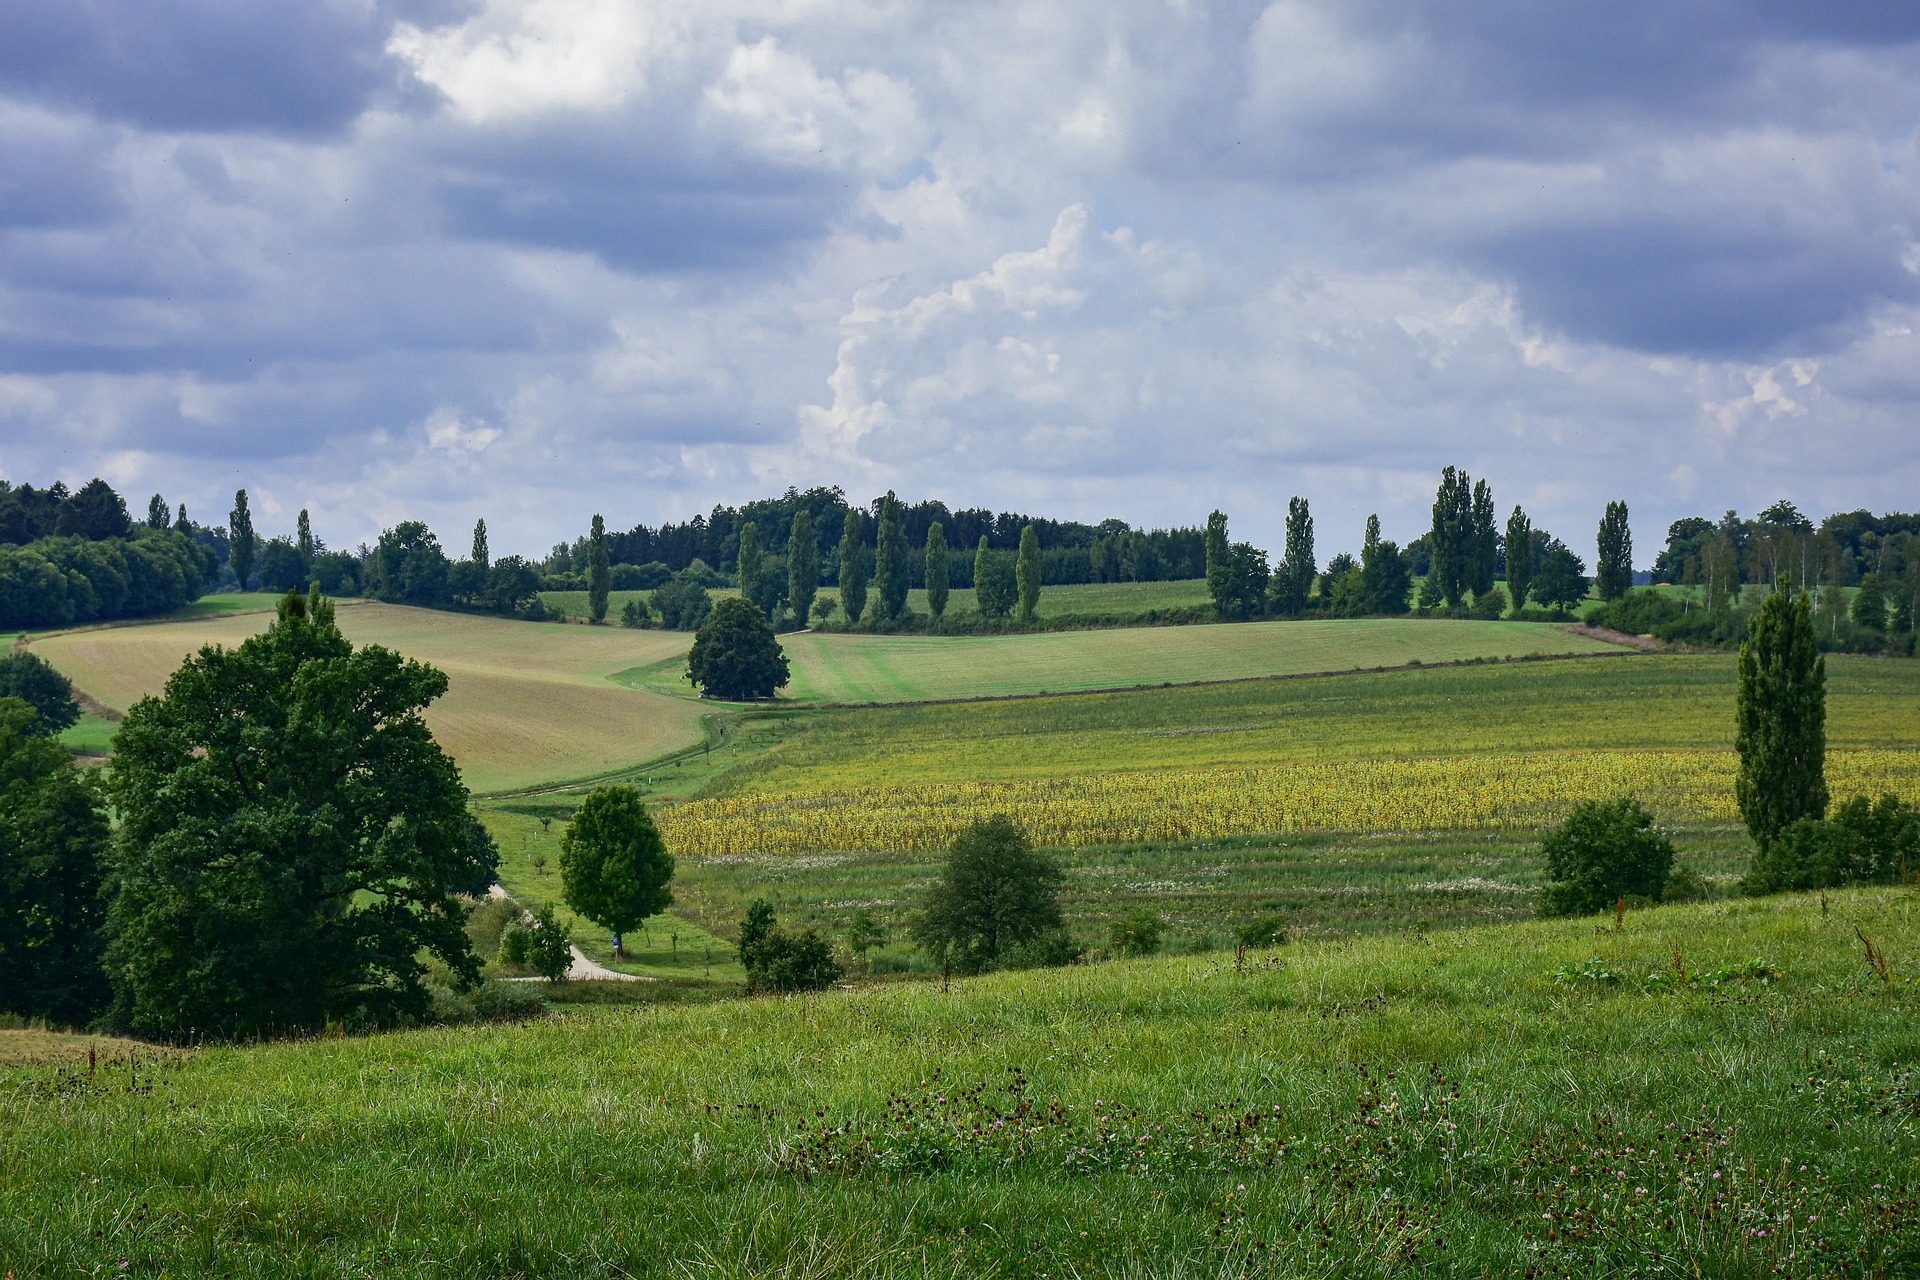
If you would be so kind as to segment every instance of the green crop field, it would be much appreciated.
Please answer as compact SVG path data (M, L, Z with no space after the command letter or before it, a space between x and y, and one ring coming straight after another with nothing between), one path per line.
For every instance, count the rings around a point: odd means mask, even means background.
M792 669L792 683L785 693L800 702L838 703L904 702L1110 689L1541 654L1621 653L1618 647L1542 623L1361 620L1199 625L1173 628L1135 628L974 637L887 636L805 633L782 637ZM615 676L638 687L692 693L678 664L664 663Z
M425 1031L165 1053L99 1040L92 1071L79 1042L29 1031L0 1034L0 1266L19 1274L509 1276L895 1276L1911 1275L1920 1265L1920 1132L1914 1120L1920 932L1910 891L1876 890L1632 913L1617 936L1581 920L1289 946L1278 951L1093 966L830 994L685 1007L586 1008L526 1026ZM1891 984L1866 966L1856 928L1891 958Z
M705 790L704 795L764 794L845 789L904 783L1052 777L1129 770L1583 749L1731 750L1736 667L1733 655L1713 654L1449 667L991 702L824 711L806 720L802 733L782 724L781 745L750 757ZM1920 663L1830 655L1828 741L1837 749L1917 750L1920 742ZM1412 629L1516 624L1409 623ZM1039 638L1080 640L1106 633L1072 633Z
M690 702L615 686L605 678L613 672L684 653L692 638L685 633L546 625L369 603L342 602L338 613L343 630L355 643L379 643L438 667L449 675L449 693L427 711L428 722L476 792L512 789L609 773L698 742L700 707ZM183 659L205 643L235 644L268 625L270 613L253 613L163 624L105 628L33 640L32 648L91 696L119 711L141 697L158 691Z

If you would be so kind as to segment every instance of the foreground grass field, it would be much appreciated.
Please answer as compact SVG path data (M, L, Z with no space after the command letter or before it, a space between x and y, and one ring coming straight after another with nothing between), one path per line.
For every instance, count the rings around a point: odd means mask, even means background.
M430 663L449 675L450 692L427 712L427 721L477 793L517 788L608 773L699 741L701 709L686 701L613 686L604 677L642 662L678 659L692 639L683 633L533 624L379 604L343 602L338 612L342 629L354 643L377 643ZM31 648L67 675L75 685L108 706L123 711L141 696L157 692L183 659L206 643L234 645L268 625L270 612L79 632L33 640Z
M1632 913L1618 936L1583 920L1298 947L1247 956L1117 964L787 1000L585 1011L533 1025L203 1050L181 1060L5 1068L0 1077L0 1264L19 1275L646 1276L1910 1275L1920 1266L1920 1005L1911 982L1920 952L1911 890ZM1887 983L1863 962L1857 928L1891 960Z
M879 636L803 632L783 637L793 679L785 694L802 703L851 704L1010 696L1201 682L1502 657L1623 652L1616 646L1544 624L1367 619L1119 629L976 637ZM692 694L679 663L662 663L622 673L614 678L638 687Z

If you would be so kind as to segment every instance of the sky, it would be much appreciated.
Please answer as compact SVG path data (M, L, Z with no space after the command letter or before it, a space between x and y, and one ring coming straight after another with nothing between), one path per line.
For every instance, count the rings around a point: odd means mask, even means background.
M812 484L1144 527L1197 524L1219 507L1237 536L1277 550L1290 495L1310 499L1322 553L1357 547L1369 511L1403 542L1426 528L1437 471L1459 464L1588 556L1604 503L1627 500L1642 566L1675 518L1792 500L1809 513L1920 508L1920 9L1912 0L1454 1L945 0L12 0L0 8L0 477L39 484L104 475L141 511L155 490L215 523L246 486L263 532L286 532L303 505L328 543L348 547L405 518L426 519L456 551L485 516L496 552L539 553L601 512L619 529Z

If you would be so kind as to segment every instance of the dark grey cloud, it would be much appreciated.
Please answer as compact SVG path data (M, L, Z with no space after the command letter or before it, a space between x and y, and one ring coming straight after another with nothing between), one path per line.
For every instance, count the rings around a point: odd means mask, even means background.
M295 0L285 3L250 0L12 0L0 9L0 82L15 94L152 129L324 133L346 126L374 101L422 100L419 93L384 51L395 20L450 21L472 6L457 0Z

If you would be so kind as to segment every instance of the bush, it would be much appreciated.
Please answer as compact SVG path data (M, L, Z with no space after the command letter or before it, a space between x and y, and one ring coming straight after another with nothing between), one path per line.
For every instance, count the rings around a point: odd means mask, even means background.
M532 969L536 974L553 982L565 981L572 964L572 946L570 937L560 925L552 907L544 907L530 915L522 914L521 918L508 925L501 935L497 958L499 963L514 968Z
M1676 856L1672 843L1653 826L1652 816L1636 799L1621 798L1606 802L1584 802L1575 808L1559 828L1549 833L1541 844L1549 881L1543 892L1542 910L1548 915L1583 915L1608 910L1621 897L1635 897L1657 902L1663 898Z
M432 1025L455 1025L480 1022L521 1022L544 1016L547 1008L541 998L522 984L507 982L486 982L465 992L437 984L429 984L430 1005L424 1019Z
M623 607L621 614L621 624L630 629L638 629L646 627L651 619L651 612L644 598L637 597L628 600Z
M1244 946L1258 948L1285 945L1289 939L1283 916L1269 915L1250 921L1235 931L1236 942Z
M751 905L739 931L738 952L752 991L767 990L786 992L824 989L840 979L843 972L830 943L811 928L793 931L779 925L770 904L760 899Z
M1501 620L1508 611L1508 596L1502 588L1495 586L1485 592L1477 593L1467 613L1468 618L1476 620Z
M1920 860L1920 811L1888 793L1876 801L1858 795L1841 804L1830 819L1802 818L1786 828L1753 857L1743 888L1751 894L1830 888L1852 883L1896 883Z
M1010 948L1002 954L995 967L1011 970L1034 968L1064 967L1077 961L1082 956L1082 949L1069 930L1063 926L1042 933L1030 940Z
M1679 603L1653 589L1643 588L1628 591L1624 596L1592 612L1587 620L1590 625L1607 628L1632 635L1658 634L1660 628L1679 622L1686 614Z
M662 562L654 561L639 565L624 563L612 565L610 571L610 585L612 590L653 590L665 584L672 576L669 567Z
M653 591L651 599L652 610L658 614L662 628L696 632L706 620L713 607L712 599L700 581L688 575L683 575Z
M1710 886L1705 877L1696 870L1676 866L1669 878L1662 900L1666 902L1696 902L1706 900L1710 895Z
M1158 915L1149 908L1143 906L1135 908L1121 919L1113 922L1110 931L1110 947L1116 955L1132 957L1148 956L1158 952L1161 943L1164 925Z

